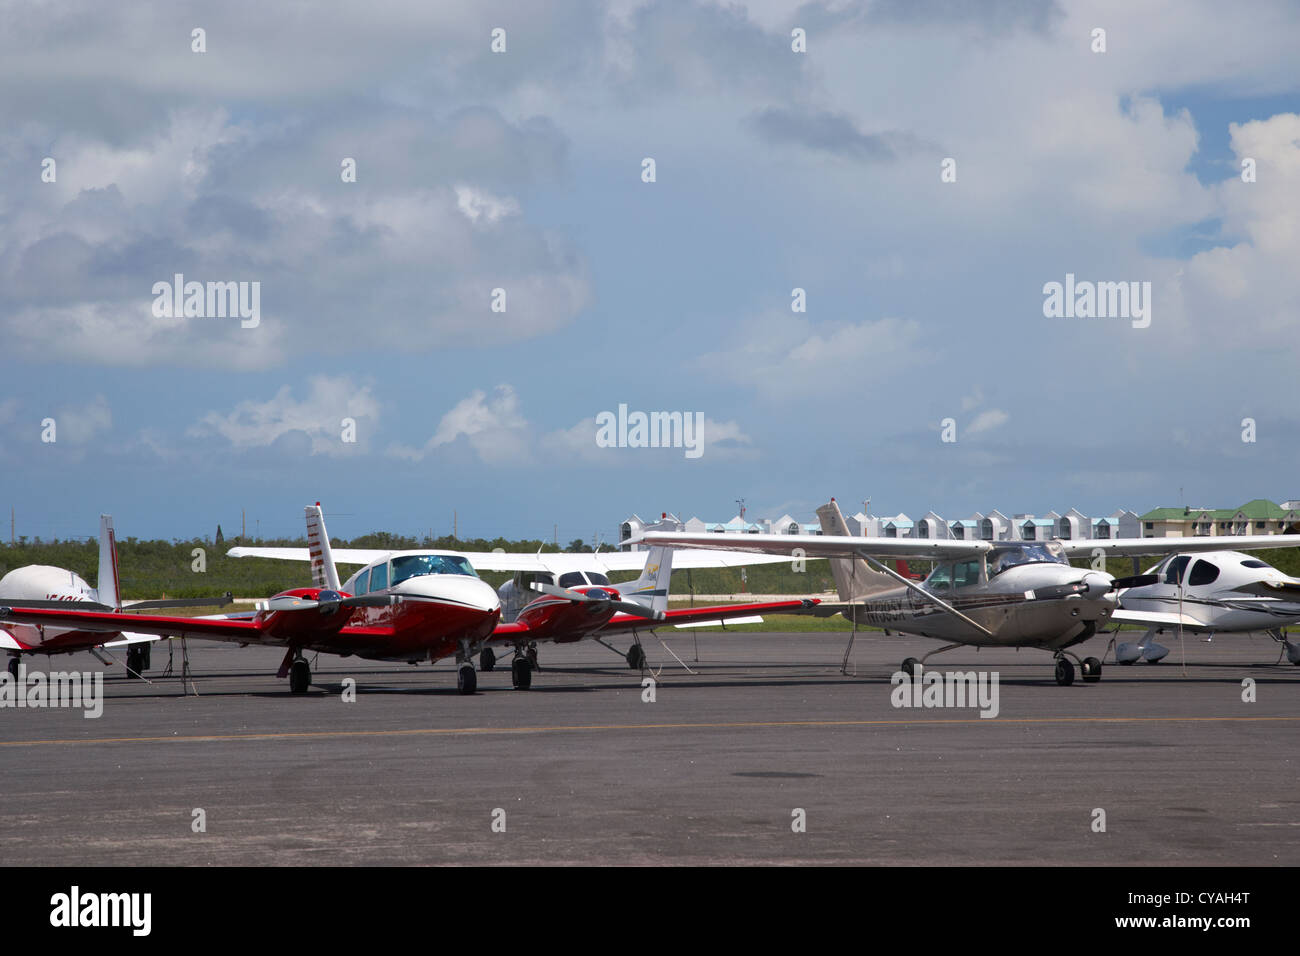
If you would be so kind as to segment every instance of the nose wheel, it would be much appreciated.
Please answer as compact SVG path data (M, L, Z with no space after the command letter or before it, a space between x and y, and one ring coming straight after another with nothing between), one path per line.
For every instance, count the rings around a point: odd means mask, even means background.
M511 668L513 687L518 690L528 690L531 685L533 666L529 659L522 655L514 658Z
M311 684L311 672L309 664L305 659L299 658L292 663L289 674L290 691L294 694L306 694Z
M474 667L470 664L466 663L459 666L458 670L457 689L459 694L464 695L473 695L476 691L476 673Z
M643 648L640 643L634 643L628 651L626 657L627 662L630 669L637 670L644 668L646 661L646 656Z

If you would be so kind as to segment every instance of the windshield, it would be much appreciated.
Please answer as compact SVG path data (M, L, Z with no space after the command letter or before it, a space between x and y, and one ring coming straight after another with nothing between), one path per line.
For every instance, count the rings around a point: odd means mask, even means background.
M395 585L407 579L417 576L435 574L452 574L478 577L476 573L466 558L458 555L445 555L427 554L425 555L410 555L397 557L392 560L392 584Z
M1012 567L1026 564L1041 563L1067 564L1063 549L1056 542L1026 543L1009 548L996 548L989 556L990 575L994 576Z

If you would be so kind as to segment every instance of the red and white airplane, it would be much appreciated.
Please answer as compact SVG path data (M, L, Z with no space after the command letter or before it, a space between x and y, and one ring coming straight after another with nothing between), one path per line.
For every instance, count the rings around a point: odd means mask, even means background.
M492 646L513 647L512 680L517 689L529 688L538 641L568 642L630 632L636 644L627 657L632 666L645 666L638 633L660 622L678 624L749 616L756 612L796 611L817 603L809 600L665 610L671 556L662 550L653 552L641 579L629 586L629 600L614 586L591 585L570 589L535 583L534 589L544 592L524 608L515 622L500 624L501 604L495 589L479 578L465 555L443 551L402 551L381 554L340 586L319 503L306 509L314 587L291 589L260 603L252 613L202 618L132 615L131 628L143 634L281 646L287 649L278 676L288 676L292 693L306 693L311 683L310 667L303 654L310 651L379 660L432 661L454 656L458 665L458 691L467 695L476 691L475 654L486 671L496 663ZM67 627L87 631L117 630L121 620L110 613L43 607L4 606L0 601L0 623Z
M44 623L6 623L0 627L0 646L9 656L8 671L16 677L22 655L48 655L88 651L108 665L113 662L99 653L99 648L127 646L127 672L137 677L149 665L150 645L160 639L157 635L126 630L133 619L121 617L122 611L198 606L218 606L230 601L225 599L139 601L126 605L122 604L115 536L111 515L100 515L98 588L92 587L74 571L51 566L31 565L13 570L0 579L0 605L56 608L71 607L115 613L114 627L90 629L52 626Z

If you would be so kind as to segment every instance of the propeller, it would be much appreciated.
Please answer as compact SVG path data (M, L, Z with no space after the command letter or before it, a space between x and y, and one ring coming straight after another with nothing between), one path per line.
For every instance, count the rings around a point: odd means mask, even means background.
M1082 580L1065 584L1034 589L1031 593L1031 598L1039 600L1052 600L1088 592L1090 588L1086 576ZM1158 582L1159 576L1155 574L1145 574L1113 579L1105 591L1147 586Z
M173 599L149 600L134 602L124 606L124 610L131 611L147 609L181 608L190 607L220 607L233 603L233 594L228 591L223 596L215 598Z
M637 603L613 599L605 592L603 597L571 590L539 582L533 582L530 587L535 591L577 603L598 603L611 606L617 611L656 621L663 621L666 616L664 612L651 609Z
M1112 589L1124 589L1149 586L1159 582L1159 574L1143 574L1119 578L1115 579L1112 585Z

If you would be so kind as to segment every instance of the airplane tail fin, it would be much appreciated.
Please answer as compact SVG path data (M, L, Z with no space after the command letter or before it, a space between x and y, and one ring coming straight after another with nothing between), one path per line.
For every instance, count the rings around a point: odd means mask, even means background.
M305 508L312 579L315 587L337 591L342 589L333 558L330 544L319 501L316 504Z
M122 605L118 562L114 529L111 515L101 515L101 521L99 539L99 568L96 592L99 603L120 609Z
M833 558L829 560L839 598L843 602L852 603L878 592L898 586L896 581L887 575L874 570L861 558ZM816 510L824 535L848 536L848 528L835 498Z
M648 549L646 563L641 574L635 581L616 586L624 598L647 606L653 611L666 611L667 607L673 553L671 548L658 546Z

